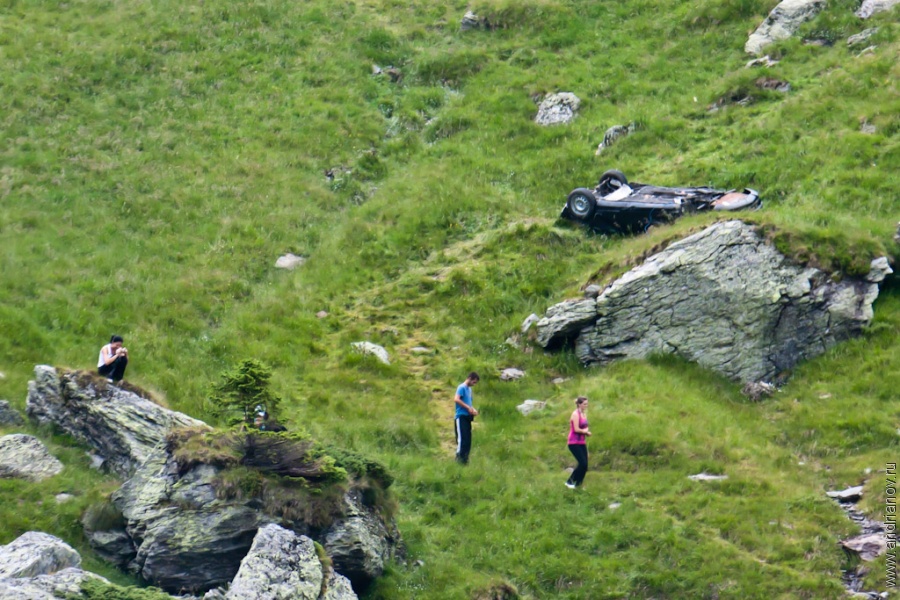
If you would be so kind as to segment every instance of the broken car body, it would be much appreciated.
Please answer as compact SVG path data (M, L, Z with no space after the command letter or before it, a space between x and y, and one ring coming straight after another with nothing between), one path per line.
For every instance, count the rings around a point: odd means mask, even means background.
M757 191L747 188L742 191L713 189L708 187L692 187L680 188L656 186L638 183L629 184L624 174L616 170L611 170L604 173L595 189L577 188L570 193L561 214L563 218L584 224L601 233L640 233L655 225L671 221L687 213L711 210L720 211L755 210L762 205Z

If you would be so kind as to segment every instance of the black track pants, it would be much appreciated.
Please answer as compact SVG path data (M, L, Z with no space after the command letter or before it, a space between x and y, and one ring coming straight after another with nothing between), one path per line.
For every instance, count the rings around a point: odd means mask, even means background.
M455 421L455 430L457 442L456 460L462 464L467 464L471 447L471 431L473 416L456 416Z
M578 462L578 466L574 470L569 479L569 482L577 486L581 485L588 469L588 452L585 444L569 444L568 447L571 452Z

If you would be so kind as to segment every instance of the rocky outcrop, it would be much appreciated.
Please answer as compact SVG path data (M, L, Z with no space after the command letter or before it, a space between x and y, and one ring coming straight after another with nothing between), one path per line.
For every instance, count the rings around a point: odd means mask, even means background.
M240 568L225 596L229 600L243 600L249 598L257 600L318 600L328 598L335 600L349 600L357 598L347 580L331 571L321 563L311 539L276 525L272 524L259 529L249 552L241 563Z
M205 426L203 422L178 412L166 409L141 396L122 387L110 384L104 379L85 372L59 370L42 364L35 367L35 379L29 382L26 413L40 424L51 424L94 449L104 460L104 468L121 477L128 477L164 439L168 431L175 428Z
M900 4L900 0L863 0L862 4L855 14L862 19L867 19L877 13L886 11L891 9L898 4Z
M6 425L17 426L23 425L24 421L19 413L11 407L8 401L4 400L0 400L0 426Z
M42 442L32 436L21 434L13 434L0 438L0 478L19 478L37 482L59 474L63 469L63 465L47 449Z
M354 585L363 587L382 574L385 563L396 553L401 541L395 525L384 520L374 508L365 506L359 494L347 494L337 516L325 526L307 522L298 516L288 517L284 508L276 510L267 504L261 488L254 492L239 492L240 484L226 482L225 468L211 464L179 465L169 446L165 445L154 451L135 473L111 498L115 510L121 515L120 524L101 530L86 523L86 532L91 543L102 555L121 567L127 568L147 581L172 593L187 591L197 593L228 584L236 575L260 528L277 523L321 542L332 559L335 570L350 579ZM281 505L300 515L305 514L302 503L311 501L301 494ZM261 481L252 477L245 480L258 487ZM272 489L273 493L284 494L290 491Z
M573 341L576 354L586 364L603 363L622 358L645 358L655 354L676 354L738 381L771 381L801 361L819 355L838 342L859 333L873 318L872 305L879 292L878 285L890 271L886 258L874 259L868 277L835 282L827 272L795 264L759 235L754 227L738 221L721 222L671 245L609 285L595 300L580 300L553 305L537 325L537 340L543 347L552 348Z
M581 100L574 94L567 92L562 92L548 95L540 104L535 120L538 125L545 125L565 124L571 121L575 116L580 106Z
M802 24L812 19L826 7L826 0L783 0L770 13L764 21L750 36L745 45L745 51L754 54L760 54L763 48L776 41L789 38L799 29Z

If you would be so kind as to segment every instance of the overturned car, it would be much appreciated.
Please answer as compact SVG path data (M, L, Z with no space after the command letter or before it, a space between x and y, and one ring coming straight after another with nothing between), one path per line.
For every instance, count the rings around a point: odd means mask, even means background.
M719 190L707 187L691 187L683 188L663 187L637 183L630 183L620 170L608 170L600 177L598 185L594 189L578 188L570 193L561 214L563 218L582 223L601 233L640 233L657 224L668 222L688 213L712 210L718 211L756 210L762 205L757 191L747 188L742 191L732 190Z

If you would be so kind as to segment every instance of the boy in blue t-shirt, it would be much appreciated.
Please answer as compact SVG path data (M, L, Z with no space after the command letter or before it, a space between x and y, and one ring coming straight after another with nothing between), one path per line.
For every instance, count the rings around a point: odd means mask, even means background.
M461 464L467 464L471 446L471 425L475 416L479 414L473 405L472 387L480 380L479 375L473 371L468 376L466 380L458 386L455 397L455 429L457 444L456 460Z

